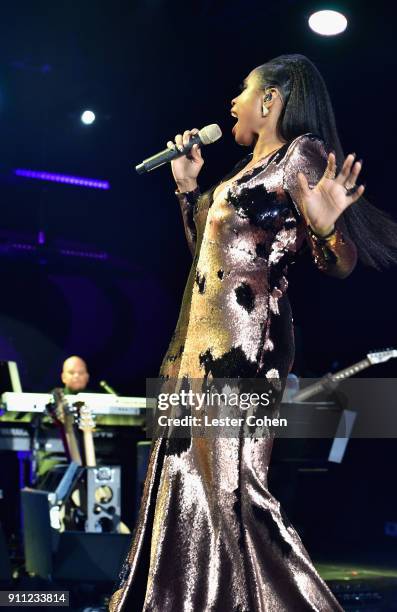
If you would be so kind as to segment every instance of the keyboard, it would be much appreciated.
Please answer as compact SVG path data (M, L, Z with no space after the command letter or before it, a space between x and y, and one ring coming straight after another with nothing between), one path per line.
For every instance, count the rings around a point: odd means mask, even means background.
M101 415L125 415L130 416L142 414L142 410L154 407L154 399L142 397L123 397L110 394L79 393L72 395L65 395L66 402L71 405L77 402L83 402L94 414ZM54 402L52 394L42 393L29 393L7 392L1 395L1 403L3 408L8 411L17 412L25 412L42 413L46 411L46 405Z

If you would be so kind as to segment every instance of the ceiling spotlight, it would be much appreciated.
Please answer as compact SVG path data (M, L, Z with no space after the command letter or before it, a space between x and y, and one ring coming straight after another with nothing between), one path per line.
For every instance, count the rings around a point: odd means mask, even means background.
M346 28L348 23L346 18L343 14L333 10L322 10L314 13L310 16L308 22L311 29L315 32L321 35L328 36L336 35L342 33Z
M90 110L85 110L81 115L81 120L83 124L87 125L91 125L95 120L95 113Z

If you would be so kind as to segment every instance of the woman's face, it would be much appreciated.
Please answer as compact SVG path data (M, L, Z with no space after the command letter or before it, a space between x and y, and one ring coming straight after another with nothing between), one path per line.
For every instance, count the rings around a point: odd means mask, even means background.
M231 114L237 116L238 121L234 126L232 132L237 143L244 146L251 146L259 132L259 130L263 123L262 115L263 91L259 86L259 80L255 72L251 72L242 85L242 91L239 96L234 98L231 102L232 105Z

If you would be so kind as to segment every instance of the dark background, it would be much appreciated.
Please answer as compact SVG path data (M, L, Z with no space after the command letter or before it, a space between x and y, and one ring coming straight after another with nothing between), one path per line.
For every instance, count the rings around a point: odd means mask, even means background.
M103 377L122 394L144 395L146 378L156 376L177 320L182 294L191 263L169 166L139 177L133 166L162 148L177 132L219 122L225 137L204 151L206 162L199 180L203 189L218 181L247 151L236 146L231 133L230 101L251 69L282 53L304 53L317 65L328 84L344 149L364 159L363 178L370 201L397 217L395 192L396 54L395 18L391 2L333 4L347 14L350 25L344 34L326 39L311 32L306 22L311 8L322 8L322 2L236 0L188 2L156 0L47 2L38 1L2 3L0 25L0 359L17 359L25 391L46 391L58 383L62 359L76 352L88 361L94 388ZM379 273L359 265L344 282L321 274L306 256L290 269L290 297L298 330L296 371L302 375L321 375L363 359L368 350L396 346L395 304L396 269ZM379 543L385 520L397 522L395 491L395 440L387 441L352 441L342 466L332 466L321 482L311 474L301 485L274 470L274 489L286 505L298 527L310 526L313 543L326 536L338 546L341 525L356 543L368 540L370 530ZM103 191L15 178L12 171L15 167L51 171L109 180L112 189ZM374 377L395 377L396 361L392 360L365 372ZM89 127L81 124L79 116L86 107L96 111L97 121ZM43 232L45 244L38 248L38 232ZM62 256L61 248L76 253Z
M231 134L230 100L237 94L238 86L252 68L281 53L302 52L315 62L328 84L344 149L364 158L363 179L367 184L367 197L378 206L394 214L395 39L394 20L390 3L338 3L350 20L346 33L335 37L320 37L309 30L306 17L317 4L284 0L276 2L167 2L159 0L110 2L86 0L82 2L27 2L3 3L0 30L1 215L0 220L0 359L18 359L24 390L43 391L57 383L61 361L73 352L88 360L94 383L104 377L120 392L137 396L144 392L145 377L155 376L175 325L184 286L191 263L169 166L145 176L137 176L133 167L144 158L163 148L167 140L185 129L218 122L225 137L204 152L206 163L199 181L204 189L220 179L248 151L236 145ZM376 272L360 266L343 282L322 275L305 256L290 271L290 292L295 322L299 327L298 374L319 375L362 359L369 350L396 344L394 285L397 271ZM110 180L110 191L93 190L12 177L16 166ZM98 254L100 258L59 256L61 241L71 249ZM395 376L394 361L372 368L370 376ZM92 108L98 116L94 124L86 127L78 120L83 109ZM45 245L39 250L35 246L40 229L45 235ZM31 245L27 251L9 245Z

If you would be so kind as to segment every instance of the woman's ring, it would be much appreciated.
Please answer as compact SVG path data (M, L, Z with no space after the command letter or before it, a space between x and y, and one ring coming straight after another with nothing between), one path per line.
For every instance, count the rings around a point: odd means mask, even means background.
M344 185L344 187L346 191L346 195L353 195L356 191L358 187L357 186L357 185L350 186L346 185Z

